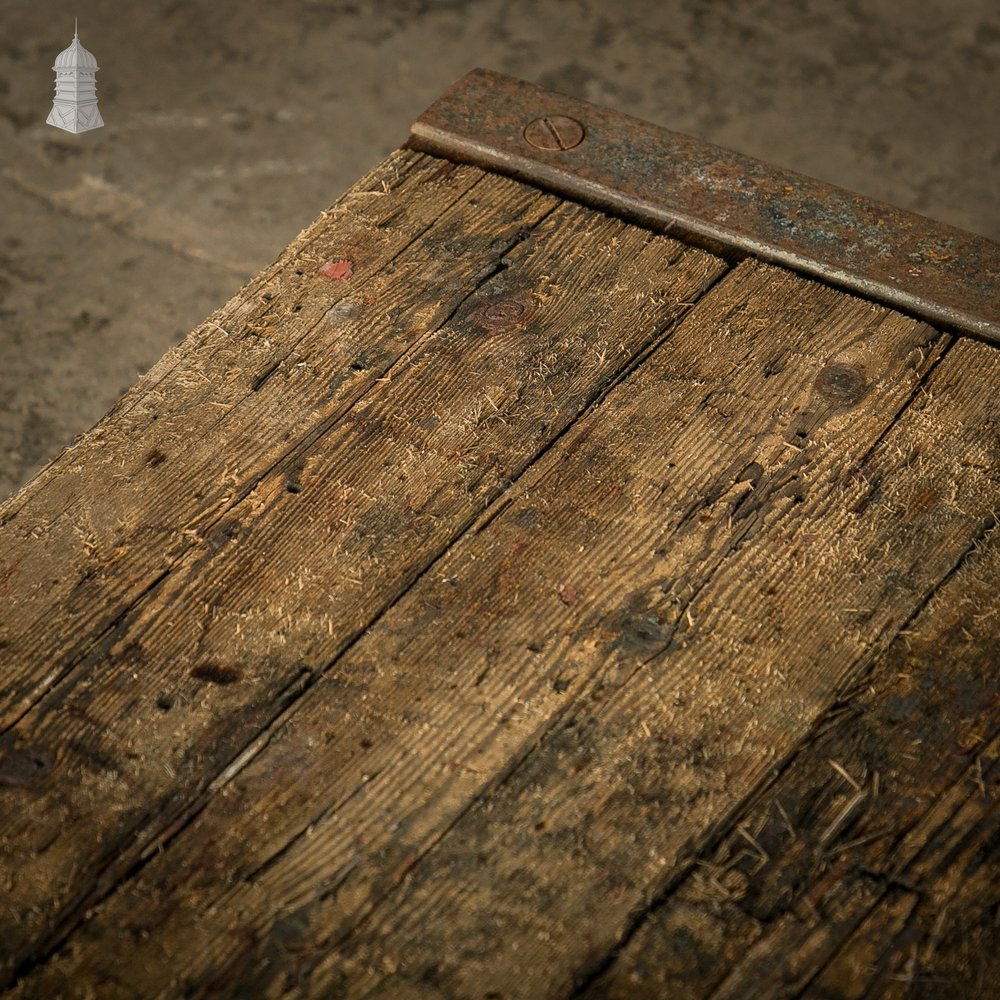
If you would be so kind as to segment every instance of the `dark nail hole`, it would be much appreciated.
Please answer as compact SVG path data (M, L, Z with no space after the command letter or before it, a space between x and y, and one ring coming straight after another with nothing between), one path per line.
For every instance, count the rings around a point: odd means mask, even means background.
M156 699L155 704L157 709L164 712L170 711L174 704L173 699L165 695L159 695Z
M241 679L242 673L239 668L212 663L204 663L190 670L190 675L195 679L221 685L231 684Z
M43 750L20 749L18 750L8 750L0 755L0 786L27 786L37 779L47 776L54 769L55 761L51 753Z
M146 456L146 462L149 467L154 468L165 462L167 456L160 449L154 449Z
M360 740L359 744L361 748L366 750L371 748L373 746L373 742L369 738L364 738Z
M302 306L298 304L294 306L293 307L291 311L294 313L297 313L301 311Z
M293 494L297 494L301 493L302 488L300 484L291 481L287 483L286 488L287 492Z

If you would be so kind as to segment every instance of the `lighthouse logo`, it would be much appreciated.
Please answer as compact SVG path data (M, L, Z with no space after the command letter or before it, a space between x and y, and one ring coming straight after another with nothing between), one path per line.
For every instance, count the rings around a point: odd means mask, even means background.
M46 123L73 133L78 133L102 127L104 123L98 108L96 92L96 74L99 68L95 56L81 45L76 24L72 44L58 55L52 68L55 73L55 97Z

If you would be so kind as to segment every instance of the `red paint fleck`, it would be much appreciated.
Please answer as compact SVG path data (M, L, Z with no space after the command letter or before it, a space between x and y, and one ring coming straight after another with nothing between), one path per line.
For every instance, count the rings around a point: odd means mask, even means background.
M572 605L576 600L579 595L578 589L575 586L564 584L557 587L557 594L562 602L567 605Z
M21 560L4 567L0 564L0 596L5 597L11 597L15 595L15 590L11 583L13 577L21 565Z
M351 278L353 274L353 265L352 261L344 259L344 260L329 260L318 268L319 273L333 280L345 280Z

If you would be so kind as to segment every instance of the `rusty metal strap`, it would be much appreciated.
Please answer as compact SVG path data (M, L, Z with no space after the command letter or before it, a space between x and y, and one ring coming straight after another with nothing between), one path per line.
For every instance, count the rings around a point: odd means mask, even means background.
M491 71L476 69L452 87L412 125L410 147L498 171L718 251L733 251L778 263L896 307L947 328L1000 342L1000 245L988 239L630 117Z

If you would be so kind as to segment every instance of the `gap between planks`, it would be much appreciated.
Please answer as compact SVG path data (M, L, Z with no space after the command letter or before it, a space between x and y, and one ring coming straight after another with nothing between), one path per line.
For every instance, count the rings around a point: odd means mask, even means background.
M17 680L14 669L21 660L29 671L45 671L33 689L20 694L20 706L0 719L0 736L85 657L95 634L112 635L124 617L166 578L185 551L190 551L235 504L245 499L289 455L279 447L261 471L250 471L249 477L218 502L198 506L200 486L228 478L229 465L212 456L207 462L196 452L199 436L217 432L228 416L229 408L220 415L213 410L206 426L199 428L201 435L193 433L191 408L207 399L209 408L216 406L217 397L227 398L219 379L185 380L185 372L198 366L219 369L227 379L235 376L237 395L226 402L230 408L257 398L248 380L248 360L243 354L247 330L269 346L267 318L280 296L274 283L293 281L292 274L312 283L310 305L298 315L271 316L279 323L286 342L274 365L286 361L304 341L314 334L349 294L359 295L442 220L447 221L450 213L486 176L479 170L453 171L461 181L458 191L439 205L436 199L410 198L407 207L418 206L415 232L398 223L399 207L387 206L400 236L385 255L380 256L365 248L365 240L378 238L382 219L356 222L362 233L331 234L325 212L268 270L241 290L220 313L233 315L225 321L233 328L246 324L244 335L238 342L214 319L209 319L175 350L169 352L109 413L97 427L0 508L0 529L31 512L23 510L40 491L53 492L62 486L60 479L68 481L72 499L53 517L41 521L45 528L32 527L26 537L47 538L70 510L83 504L86 486L101 492L106 505L135 522L137 510L142 512L139 521L128 526L133 534L142 534L144 545L136 548L131 564L117 557L122 548L130 556L119 529L107 541L99 538L103 525L94 525L88 536L75 524L65 531L54 548L60 561L76 549L83 568L72 590L66 589L65 579L74 575L65 565L55 562L59 577L51 588L31 588L41 594L38 605L22 610L12 602L10 621L0 633L0 649L6 649L7 685ZM82 648L65 651L51 644L54 624L44 612L60 595L69 607L77 590L92 577L107 549L118 573L132 589L131 595L103 592L92 604L105 616L107 607L118 607L115 614L96 626L77 615L69 634L86 636ZM135 480L129 479L120 491L107 488L106 455L116 455L115 445L127 458L132 444L126 440L141 428L124 423L131 411L168 392L170 399L164 421L155 423L162 415L156 411L140 430L145 453L155 457ZM313 245L325 241L343 249L346 245L375 267L348 288L338 285L324 296L317 295L319 280L311 272L315 266ZM179 414L183 429L180 435L199 460L181 479L172 494L164 496L160 467L166 456L162 448L174 449L163 441L163 429L172 412ZM442 169L435 158L409 155L402 162L411 168L399 174L395 156L388 159L340 200L345 203L382 177L381 188L388 188L383 176L389 172L396 181L416 183ZM378 384L373 371L356 386L346 386L333 419L344 414ZM38 559L37 545L21 555L7 539L7 560L16 567L29 563L35 576L42 576L42 570L28 561ZM183 512L185 502L191 511L178 535L175 509L155 523L158 509L173 503ZM169 547L164 571L149 573L149 551ZM223 338L202 338L198 332L204 328L220 332ZM23 615L22 632L17 633L16 613ZM23 599L28 586L22 581L19 596ZM405 198L410 189L404 184L399 193ZM327 247L315 257L321 259L332 247ZM264 319L263 334L254 326ZM518 220L522 214L514 209L511 219ZM35 512L31 522L36 525L41 512ZM182 495L194 494L194 503ZM46 493L39 504L45 507ZM12 696L4 691L5 702ZM552 198L542 204L554 205ZM184 460L186 453L175 457Z
M884 887L858 922L874 915L899 877L906 884L906 860L929 840L929 833L898 855L913 831L939 809L938 798L957 801L949 816L961 807L960 789L977 796L977 763L998 736L995 706L990 707L990 674L988 613L969 615L965 609L988 605L1000 574L1000 529L994 524L969 546L930 597L860 673L787 758L739 806L637 916L615 949L573 994L587 1000L617 1000L644 991L665 990L675 976L684 982L684 997L730 996L743 982L769 983L774 996L799 996L822 969L792 971L801 950L791 938L797 923L804 938L811 924L818 936L830 919L826 901L849 889L839 879L866 867L886 871ZM911 736L930 727L940 734L954 726L962 753L949 754L924 732L925 753L909 755ZM959 709L948 695L950 683L965 686L982 671L981 694ZM739 846L741 831L750 828L759 844L757 858L748 857ZM906 724L894 717L893 703L907 704L913 696L907 692L921 692L917 704L907 708ZM814 817L808 804L819 788L831 805ZM969 622L959 645L949 646L951 631L959 618ZM695 931L687 955L677 943L681 926ZM710 952L714 957L699 977L688 963ZM829 778L837 774L847 787L842 795ZM778 937L777 922L788 921L785 938ZM876 751L891 766L871 763ZM861 796L862 811L846 811ZM864 720L864 740L857 736L859 720ZM836 878L824 887L824 875ZM845 873L844 855L852 861Z
M577 402L566 396L561 407L564 411L551 429L549 436L559 432L575 419L579 409L588 407L609 378L613 378L634 352L644 350L650 340L660 339L671 326L690 306L688 299L710 285L725 270L722 265L701 253L684 250L672 242L630 229L621 224L569 206L565 210L570 217L578 220L577 225L590 225L592 220L598 234L618 233L635 243L651 259L656 255L661 265L672 269L669 273L676 272L676 277L671 279L681 293L677 302L658 302L639 297L631 306L632 311L638 309L643 317L642 324L636 326L634 315L627 310L623 312L620 324L633 342L632 349L624 351L620 357L601 359L601 364L589 374L573 376L578 382L581 377L583 382L573 391L583 393ZM121 850L110 871L106 870L99 877L100 894L108 891L115 878L113 872L121 873L138 851L143 854L152 839L161 835L161 829L154 828L149 835L137 837L131 832L121 845ZM232 747L233 755L227 755L225 746L218 749L220 769L230 774L234 756L240 760L246 749L246 737L237 729L232 738L236 740ZM58 918L59 936L71 920L75 912L78 920L84 909L95 901L95 897L91 894L70 904L70 915ZM87 692L87 710L92 718L99 709L99 702L94 699L95 690ZM647 278L625 278L625 264L620 264L615 267L622 273L627 285L630 280L638 288ZM511 475L500 478L504 490L523 471L514 468ZM173 834L187 820L172 820L167 827ZM275 491L275 499L285 496L284 488L286 476L281 475L280 489ZM489 298L479 305L479 309L469 312L473 319L491 302ZM352 642L360 629L355 625L347 635L345 641ZM572 226L568 237L563 237L555 227L550 227L558 241L572 237ZM459 529L464 530L472 520L471 514L458 523ZM574 310L583 307L589 300L585 297L571 306ZM525 453L524 462L528 464L533 460L534 449ZM399 401L401 390L396 386L392 400ZM29 731L37 741L41 734L36 727ZM486 503L494 487L483 493ZM271 716L266 716L260 720L260 725L268 722ZM125 643L125 636L115 636L119 643ZM470 317L468 314L463 321L467 330ZM320 672L310 669L309 674L314 678ZM585 258L579 266L591 267ZM446 538L445 549L452 542ZM509 253L509 246L501 252ZM265 506L264 513L271 508ZM61 712L65 705L59 705ZM206 778L213 778L210 772ZM53 724L58 720L53 716ZM31 950L38 952L37 946ZM664 260L664 248L667 252ZM51 948L51 942L45 949Z
M835 407L834 410L830 412L827 412L825 418L819 422L819 427L822 431L822 426L824 422L833 421L835 426L837 422L837 412ZM533 737L529 735L527 738L527 743L523 744L529 748L537 743L537 736ZM665 638L668 646L672 639L665 636L661 636L657 638L657 642L662 642ZM397 604L393 609L393 613L398 619L398 614L401 604ZM279 752L275 749L277 745L273 744L268 748L268 753L273 752ZM448 558L453 558L456 554L456 548L453 548L449 553ZM573 442L568 441L561 450L565 451ZM578 425L573 436L578 437L580 432ZM188 842L190 842L191 827L186 832L188 838ZM889 331L889 336L898 336L898 334L894 331ZM530 488L530 484L523 484L522 488L526 490ZM265 875L270 875L273 870L274 869L270 869L265 871ZM902 384L898 382L896 384L901 392ZM724 419L727 419L727 415L723 414L718 415ZM411 590L409 596L411 599L415 593ZM357 652L357 646L352 650L353 654ZM259 865L256 868L257 872L262 870ZM720 290L725 287L725 282L720 286ZM412 606L412 600L408 600L409 601L405 602ZM502 520L509 521L509 518L505 516ZM516 754L510 758L512 759L516 759ZM378 768L378 773L381 774L382 770ZM175 849L179 841L174 843ZM276 855L271 854L270 857L274 857ZM143 874L149 874L149 868L147 872ZM349 878L351 872L347 872ZM498 522L494 522L494 525L500 523ZM775 499L780 499L780 497L775 497ZM258 763L261 759L263 758L258 758ZM685 328L682 326L681 331ZM573 603L572 599L569 603ZM163 864L160 864L161 869ZM481 538L484 536L477 536ZM564 594L565 597L569 595ZM357 658L355 655L355 661ZM535 471L537 474L537 469ZM292 738L291 736L287 738ZM725 493L725 491L722 492Z
M563 935L562 946L569 948L570 942L565 936L573 924L564 911L561 917L542 908L537 920L531 902L525 904L530 913L522 913L523 926L511 921L506 931L497 929L498 940L510 941L513 937L520 944L516 977L513 965L477 965L479 957L470 946L465 955L470 967L460 967L463 945L461 938L446 942L441 935L446 922L453 926L455 920L461 920L463 926L478 927L491 906L501 913L512 906L510 898L498 896L511 873L503 867L504 855L512 849L503 846L507 837L510 842L521 842L526 857L531 855L530 841L523 843L523 826L516 833L505 817L513 816L515 791L502 790L491 795L488 822L483 808L478 823L462 824L476 831L475 837L468 833L456 840L455 832L450 836L456 856L455 863L465 875L465 881L475 878L476 887L483 895L483 902L474 904L472 912L464 912L460 917L432 907L441 905L441 893L459 877L456 868L449 868L447 855L440 860L436 869L432 865L425 871L423 865L417 870L403 895L412 911L407 917L400 916L400 902L390 911L385 905L378 911L382 920L364 934L357 935L361 940L344 955L345 946L338 943L336 959L320 960L315 979L310 981L310 987L320 993L327 988L347 988L344 983L357 987L346 992L350 996L364 996L365 991L361 984L365 977L361 970L378 968L381 954L400 971L397 979L390 974L381 978L372 971L371 987L383 979L382 988L389 988L389 982L402 986L421 976L419 969L431 961L420 956L434 956L434 979L444 991L456 990L460 993L469 990L475 981L489 981L497 984L498 990L506 996L540 996L560 994L560 987L544 978L553 965L564 963L562 948L553 942L553 931L559 927ZM927 499L923 490L917 489L921 481L906 464L913 459L907 452L905 435L915 433L914 425L927 428L933 435L924 444L935 444L926 463L933 467L932 459L936 458L945 466L922 481L938 490L947 484L953 461L949 444L942 442L942 429L956 424L955 420L940 415L941 405L932 408L933 417L917 416L917 411L932 405L924 398L910 407L892 442L893 449L899 441L904 442L902 455L895 457L887 446L880 457L881 463L891 468L896 465L896 474L902 478L898 487L904 497L912 492L916 504L914 513ZM952 564L948 556L949 547L958 548L963 532L971 528L973 536L991 522L989 511L990 498L988 489L984 494L979 487L982 466L972 462L961 480L961 503L951 508L952 530L957 532L948 543L937 537L939 529L935 525L931 534L924 536L923 544L935 546L933 570L927 569L928 579L921 587L922 594L933 590L940 579L947 574ZM601 755L607 767L613 761L626 762L634 760L636 734L632 732L627 721L642 716L635 691L629 698L629 685L619 686L616 677L610 700L618 699L621 703L614 716L614 724L623 734L620 738L624 745L616 745L614 738L610 739L611 747L618 747L613 753L610 747ZM531 773L521 776L517 786L525 796L530 787L534 796L544 800L544 795L531 783L541 781L554 795L557 775L565 775L568 762L561 759L549 762L544 779L540 779L538 765L526 769ZM955 443L956 454L961 457L963 441L971 457L978 458L982 446L976 435L982 435L981 425L990 423L976 408L968 412L970 426L961 426L964 437ZM541 935L543 922L548 924L549 956L546 962L535 962L529 958L531 952L524 950L534 944L533 931L536 927ZM957 355L964 355L965 365L956 361L939 372L938 385L945 379L953 379L958 371L979 371L964 347ZM544 862L536 858L529 867L537 879L550 880L549 872L561 872L557 859L554 854ZM456 858L467 858L465 851L498 860L496 868L491 867L481 878L467 860L460 862ZM983 386L989 377L984 373L971 383L979 388L963 401L981 408L989 403L983 396ZM584 829L595 825L607 827L610 822L595 805L595 812L580 821ZM885 626L879 627L876 621L869 630L871 637L858 651L862 661L866 658L869 643L885 635ZM954 416L962 402L951 398L942 388L941 396L934 399L944 399L944 413ZM619 870L619 878L628 883L634 869L650 864L636 846L639 856L628 868L629 876ZM714 626L710 622L702 626L703 631L693 630L692 643L704 645ZM651 828L671 821L662 818L656 821L650 820L651 830L642 832L642 842L657 840ZM586 901L578 904L585 909L574 912L579 919L583 913L593 914L598 904L596 899L590 899L588 909ZM725 724L727 711L706 719L713 732L720 723ZM573 970L574 975L588 975L587 966L602 960L595 956ZM634 838L638 841L641 828L630 826L630 833L623 840L631 846ZM897 626L909 618L909 610L904 603L895 619ZM578 882L568 868L561 874L565 884L575 886ZM898 565L900 558L906 566L907 554L905 550L887 566ZM477 899L475 889L466 884L464 890L470 900ZM826 697L836 690L842 679L834 677ZM822 696L816 699L817 711L822 711L826 702ZM675 656L683 658L683 652L674 646ZM558 896L548 895L547 900L561 902ZM608 944L613 947L616 938L610 934ZM313 906L318 920L321 915L319 906ZM474 846L458 847L471 839ZM640 899L648 889L635 891ZM521 824L529 821L521 810ZM609 742L609 738L603 734L598 741ZM606 852L614 852L613 839ZM682 721L673 713L675 726ZM983 360L978 353L973 351L977 362ZM436 925L439 937L434 937L432 930ZM620 780L626 781L628 772L623 772ZM559 910L558 906L550 902L550 909ZM569 820L555 821L558 827ZM604 729L612 724L605 719ZM971 512L965 513L966 506L971 506ZM643 780L641 766L638 780ZM345 980L335 978L339 975L346 976ZM411 970L403 976L403 968ZM634 900L632 906L642 905ZM783 685L787 678L780 677ZM623 912L632 912L630 907Z

